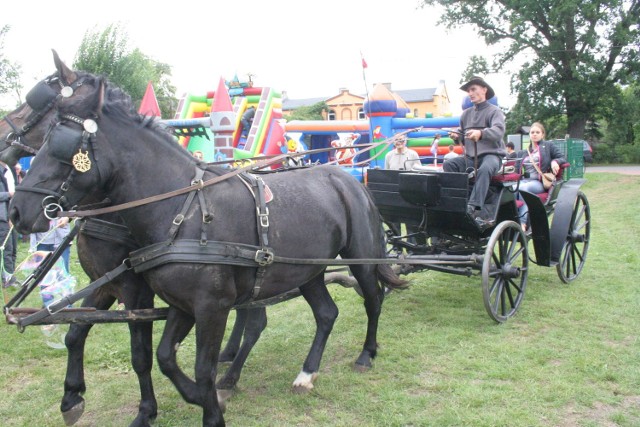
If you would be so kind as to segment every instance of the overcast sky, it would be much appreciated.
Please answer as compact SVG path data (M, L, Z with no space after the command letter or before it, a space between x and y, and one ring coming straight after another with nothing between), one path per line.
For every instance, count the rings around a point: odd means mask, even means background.
M172 80L179 96L185 92L198 94L215 89L220 76L230 80L235 74L243 81L248 73L254 74L255 86L269 86L288 93L289 98L331 97L338 94L339 88L348 88L352 93L363 94L376 83L389 82L396 90L435 87L444 79L452 101L452 114L458 115L463 94L458 88L461 75L471 55L486 55L492 52L469 28L446 29L436 25L440 13L434 8L421 9L419 0L374 1L370 0L270 0L246 0L172 1L166 7L164 1L114 0L88 3L76 2L57 3L39 0L4 2L0 25L10 24L11 28L5 39L5 56L23 66L24 93L41 79L54 71L51 49L55 49L70 67L85 31L101 31L110 23L120 23L129 36L130 44L151 57L172 67ZM508 92L509 76L493 74L485 77L496 91L501 106L508 107L514 102ZM361 52L368 64L365 87L360 57ZM1 105L7 108L15 106L6 100Z

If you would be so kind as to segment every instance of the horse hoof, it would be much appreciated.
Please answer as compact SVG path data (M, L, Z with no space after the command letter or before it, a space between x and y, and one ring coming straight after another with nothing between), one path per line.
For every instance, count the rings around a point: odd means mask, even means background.
M234 392L232 389L218 389L217 391L217 395L218 401L220 406L225 405L227 400L229 399L233 396Z
M300 385L295 386L294 384L293 388L293 392L296 394L298 394L302 395L307 394L313 389L313 385L312 385L309 387L301 385Z
M223 414L226 412L226 403L227 402L218 400L218 404L220 409Z
M85 406L84 400L74 406L68 411L62 413L63 419L67 427L73 425L80 419L84 412Z
M294 393L299 394L306 394L314 388L313 382L317 379L318 373L316 372L312 373L308 373L301 371L298 375L293 384L293 389Z
M353 368L355 372L363 373L368 372L371 368L371 366L368 366L355 363Z

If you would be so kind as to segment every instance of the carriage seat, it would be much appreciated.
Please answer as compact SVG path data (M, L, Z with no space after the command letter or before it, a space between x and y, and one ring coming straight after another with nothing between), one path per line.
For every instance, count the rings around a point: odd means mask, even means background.
M541 193L535 193L541 200L544 205L547 205L553 197L551 197L558 183L562 181L563 179L564 170L570 167L570 163L566 162L559 165L559 169L556 175L556 180L551 187L547 190ZM524 202L518 199L516 203L519 208Z
M517 182L521 177L518 168L518 163L517 159L503 159L503 165L500 169L497 174L491 177L491 183L502 183Z

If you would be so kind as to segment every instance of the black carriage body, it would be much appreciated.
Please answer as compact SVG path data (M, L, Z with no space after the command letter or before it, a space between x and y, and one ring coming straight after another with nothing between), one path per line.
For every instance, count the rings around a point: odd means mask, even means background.
M465 237L471 239L480 239L491 234L492 228L480 228L466 213L470 188L468 175L464 173L442 172L414 172L374 169L368 171L367 185L384 219L391 222L396 221L416 225L422 224L428 235L437 235L442 233ZM501 183L495 183L490 186L483 212L483 217L493 220L497 224L503 221L518 221L518 216L514 192L507 186Z

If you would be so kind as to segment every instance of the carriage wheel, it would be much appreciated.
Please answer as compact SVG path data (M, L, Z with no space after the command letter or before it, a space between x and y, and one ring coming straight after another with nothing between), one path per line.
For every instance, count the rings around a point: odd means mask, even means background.
M585 263L590 240L590 231L591 221L590 210L587 198L583 192L578 192L572 215L570 227L568 231L567 239L563 247L560 255L559 262L556 266L557 272L559 277L563 283L569 283L578 277Z
M493 231L485 251L482 270L482 276L483 294L485 307L491 318L500 324L516 313L523 299L527 282L529 257L527 240L519 224L512 221L502 221Z

